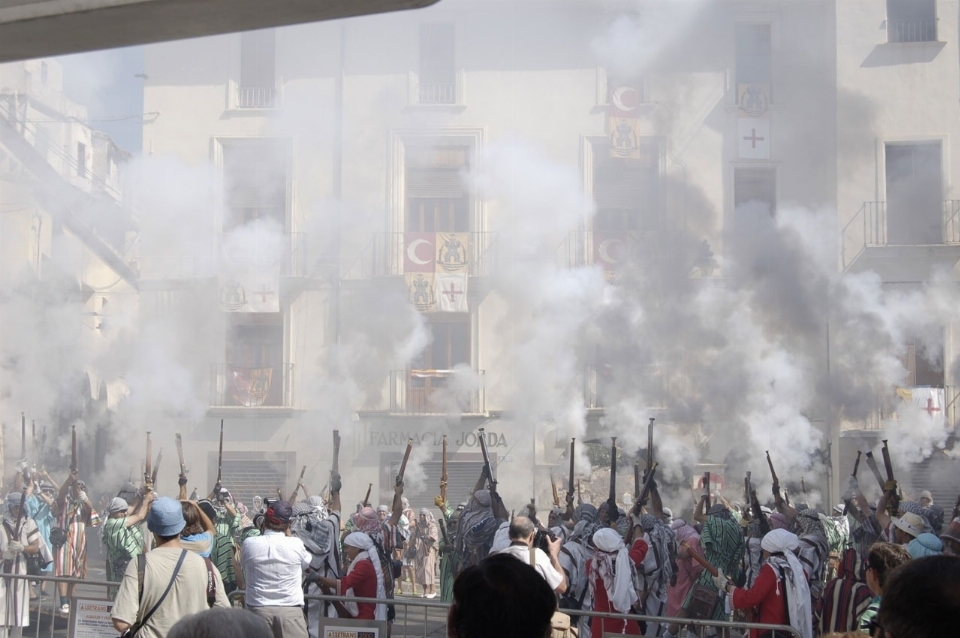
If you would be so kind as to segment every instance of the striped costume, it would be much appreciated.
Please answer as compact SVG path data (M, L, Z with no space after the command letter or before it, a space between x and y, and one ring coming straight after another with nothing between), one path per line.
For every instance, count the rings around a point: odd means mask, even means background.
M215 528L216 535L214 548L211 558L221 575L226 593L236 590L237 582L234 565L236 546L234 535L239 531L242 517L237 510L232 516L227 509L218 507Z
M127 516L116 518L109 518L104 522L101 534L101 540L106 549L106 577L109 582L121 582L129 561L143 552L144 538L140 525L126 526Z
M58 522L59 527L66 531L66 543L54 552L54 563L55 575L59 577L86 578L86 525L93 527L99 527L100 519L96 511L87 505L68 496L65 501L60 503Z
M704 559L731 579L736 580L739 572L739 564L744 551L744 542L741 529L725 507L715 506L705 522L700 538ZM716 586L710 573L705 569L696 580L697 584L715 590ZM712 619L719 620L726 614L722 602L716 606ZM683 609L688 609L693 597L692 589L683 604Z
M838 577L827 584L821 599L820 627L820 633L842 632L857 631L859 617L863 614L872 599L872 595L862 576L862 563L855 548L844 550L838 570Z

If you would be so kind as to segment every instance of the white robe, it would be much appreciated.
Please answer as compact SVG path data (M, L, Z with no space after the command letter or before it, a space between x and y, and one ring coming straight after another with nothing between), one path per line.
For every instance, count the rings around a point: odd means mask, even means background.
M29 627L29 592L27 579L16 579L0 577L0 598L5 602L0 608L0 626L9 627ZM22 522L18 541L25 547L40 538L39 530L33 519L25 518ZM14 574L27 575L25 555L21 553L12 561L8 563L4 560L4 570ZM6 552L9 543L8 534L5 528L0 534L0 552Z

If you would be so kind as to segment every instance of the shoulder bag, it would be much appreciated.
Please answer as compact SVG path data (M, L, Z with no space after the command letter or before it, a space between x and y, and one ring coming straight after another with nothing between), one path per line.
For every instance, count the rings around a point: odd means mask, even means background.
M140 629L144 626L156 611L165 599L170 591L176 579L186 555L187 555L187 549L182 551L167 587L158 601L147 613L141 620L136 622L125 630L120 636L120 638L135 638ZM146 555L142 554L138 557L138 573L140 586L139 599L142 603L144 575L145 575Z

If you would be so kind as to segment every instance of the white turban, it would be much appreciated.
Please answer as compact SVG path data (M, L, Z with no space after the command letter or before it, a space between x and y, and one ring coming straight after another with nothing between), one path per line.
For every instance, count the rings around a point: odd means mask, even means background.
M780 573L782 569L784 580L784 586L789 614L790 625L799 631L803 638L812 638L812 613L809 586L801 564L795 552L799 549L799 539L795 534L783 529L776 529L767 533L761 540L761 548L772 554L768 560L777 575L779 585Z
M348 575L362 559L369 560L374 568L377 582L376 593L376 598L385 599L386 595L382 570L378 552L372 539L368 534L361 532L353 532L344 539L344 545L363 550L354 558L347 571ZM376 604L375 611L375 620L387 620L386 604ZM356 616L357 611L354 604L347 602L345 606ZM352 588L344 594L348 596L356 596Z
M602 581L611 605L616 612L628 614L632 606L639 599L633 584L632 573L635 568L629 556L622 538L618 532L611 528L604 528L595 532L593 536L594 544L599 551L595 554L593 566ZM596 578L591 578L589 583L592 598L596 583Z

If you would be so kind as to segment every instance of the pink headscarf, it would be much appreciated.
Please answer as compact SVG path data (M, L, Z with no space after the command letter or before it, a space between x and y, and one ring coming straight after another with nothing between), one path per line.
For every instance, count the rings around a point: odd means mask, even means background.
M360 511L353 515L353 521L357 530L366 533L372 533L377 531L381 524L376 511L371 507L367 506L362 508Z
M779 512L771 514L768 518L768 522L770 526L771 530L781 529L788 530L789 526L789 520L785 515Z

